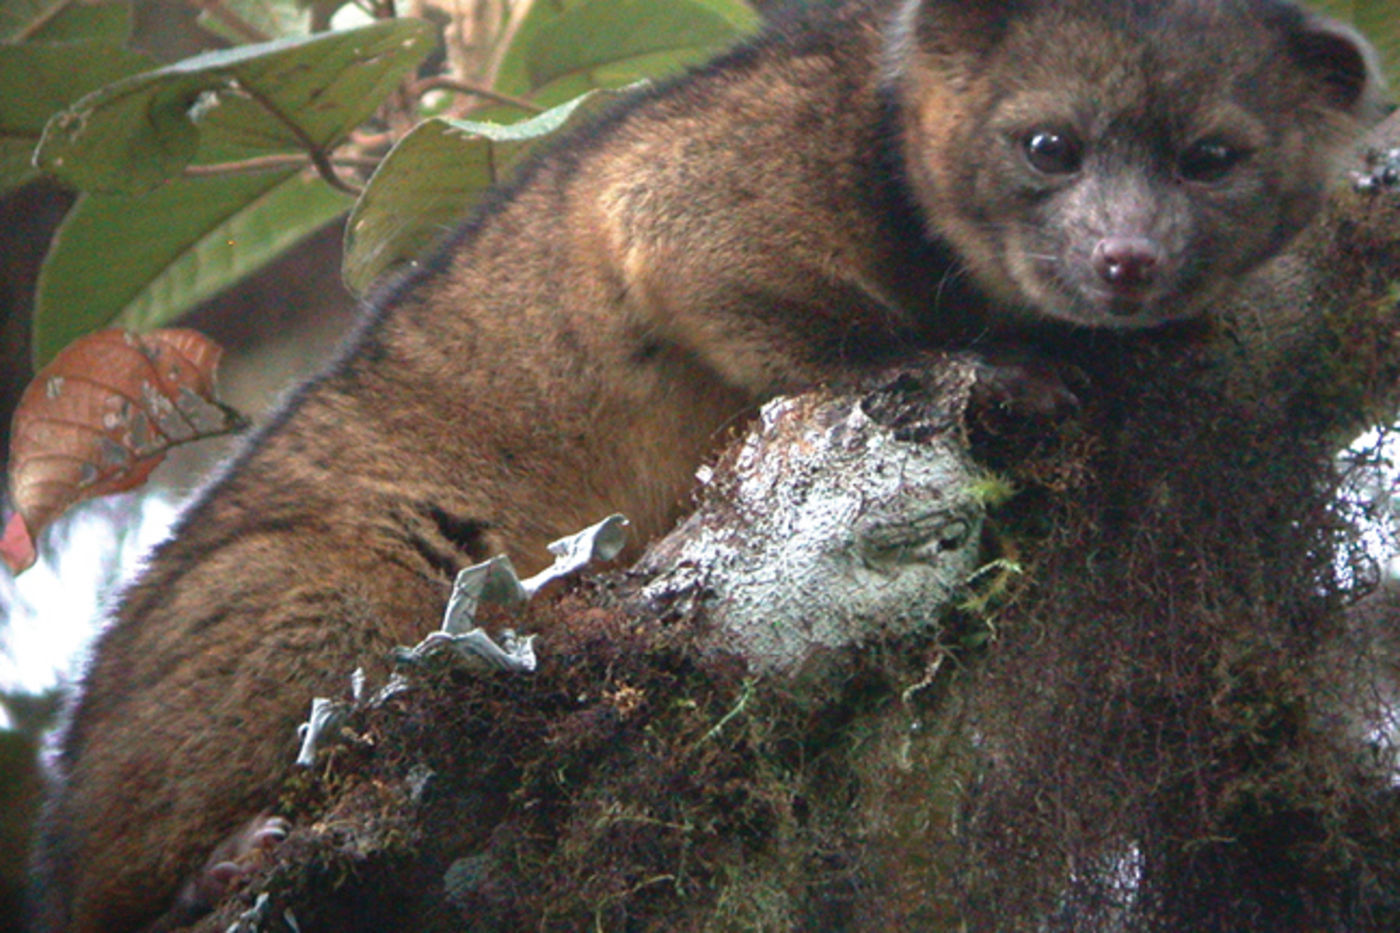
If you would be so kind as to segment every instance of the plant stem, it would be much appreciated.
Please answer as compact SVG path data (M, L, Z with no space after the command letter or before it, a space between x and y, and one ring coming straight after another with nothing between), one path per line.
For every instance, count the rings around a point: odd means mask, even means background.
M243 160L187 166L181 174L185 177L212 177L236 174L253 174L314 166L312 160L303 152L255 157ZM331 165L361 168L372 168L377 165L379 160L367 157L351 157L331 157Z
M507 52L514 41L517 33L534 4L534 0L516 0L511 5L509 19L504 29L496 39L490 62L484 78L486 84L494 85L498 77Z
M335 189L357 197L362 192L359 187L349 184L339 177L325 149L309 136L299 124L282 112L267 98L254 88L239 82L239 88L271 115L291 131L303 147L312 164L323 179Z
M27 41L40 31L62 12L73 4L74 0L62 0L45 10L21 30L9 41L15 43Z
M232 10L225 6L222 0L193 0L193 5L214 17L243 39L255 43L268 41L270 37L249 23Z
M464 82L445 76L435 76L415 82L410 86L409 91L412 96L419 97L432 90L446 90L461 94L478 96L486 99L520 108L532 113L541 113L545 109L525 99L505 94L483 87Z

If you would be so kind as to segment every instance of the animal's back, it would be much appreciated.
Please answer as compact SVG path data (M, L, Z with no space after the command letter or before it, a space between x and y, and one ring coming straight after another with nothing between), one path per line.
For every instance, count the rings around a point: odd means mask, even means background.
M59 765L63 781L44 818L36 861L36 920L40 928L114 931L180 924L207 904L170 905L217 844L270 805L295 753L296 730L313 695L340 695L356 666L380 676L391 647L415 642L436 623L459 568L504 550L525 569L546 562L543 544L620 508L648 538L677 516L695 468L756 399L754 386L726 380L650 322L632 317L614 254L633 250L638 262L664 262L635 223L647 171L682 171L662 150L689 144L711 148L739 166L748 147L721 138L707 90L687 86L650 92L528 169L526 178L488 206L427 269L395 288L332 369L305 387L185 514L120 604L98 643L65 738ZM753 125L772 136L782 108L764 104ZM773 68L771 51L743 52L749 73ZM681 218L657 217L647 223L705 219L703 196ZM809 94L825 80L818 66L798 94ZM713 72L717 91L735 78L721 69ZM656 129L657 119L681 130L674 139ZM615 156L602 164L588 157L602 148Z

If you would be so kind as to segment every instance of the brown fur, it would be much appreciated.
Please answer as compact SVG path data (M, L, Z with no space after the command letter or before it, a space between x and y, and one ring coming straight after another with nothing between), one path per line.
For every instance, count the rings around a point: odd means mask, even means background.
M1290 10L1264 0L951 4L937 0L899 14L880 0L855 0L779 22L755 42L686 77L636 98L543 154L419 272L390 292L339 361L304 388L193 506L126 596L98 646L63 747L63 784L49 805L35 870L40 929L121 931L185 920L172 902L221 841L273 804L311 696L340 694L355 666L380 674L391 646L415 641L438 620L456 570L504 550L525 570L545 562L544 543L622 510L644 540L674 521L695 469L729 427L772 394L854 374L917 349L1052 318L1119 327L1151 325L1200 310L1202 300L1281 246L1317 207L1328 164L1374 94L1361 47L1329 30L1304 55L1289 44L1313 33ZM1130 316L1076 293L1074 264L1121 222L1160 235L1170 254L1160 293ZM1032 178L1018 152L1019 133L1045 119L1078 120L1091 99L1103 101L1085 133L1108 128L1102 161L1087 162L1079 183ZM1155 154L1216 130L1242 133L1254 151L1238 177L1205 194L1159 177ZM1070 285L1046 287L1040 252ZM1218 17L1209 42L1194 8ZM1127 7L1159 11L1135 26Z

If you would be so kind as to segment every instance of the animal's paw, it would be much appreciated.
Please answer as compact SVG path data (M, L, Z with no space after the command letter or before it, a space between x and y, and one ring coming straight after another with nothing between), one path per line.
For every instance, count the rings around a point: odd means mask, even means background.
M186 884L180 895L179 905L188 915L196 916L207 912L228 894L247 880L251 874L268 863L270 853L285 840L292 826L284 818L261 814L238 830L217 846L201 869Z
M1030 353L1009 352L969 353L964 356L971 366L975 377L971 390L971 404L973 408L993 408L1023 415L1048 416L1063 414L1080 406L1080 399L1068 386L1066 378L1077 374L1050 360Z

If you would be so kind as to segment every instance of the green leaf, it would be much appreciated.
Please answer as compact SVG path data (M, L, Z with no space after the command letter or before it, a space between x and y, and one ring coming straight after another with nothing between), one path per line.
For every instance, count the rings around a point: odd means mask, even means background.
M1388 83L1391 97L1400 89L1400 15L1397 15L1396 0L1314 0L1307 5L1316 11L1353 25L1367 37L1377 49Z
M47 120L55 113L91 91L127 76L150 68L153 63L148 57L128 50L117 40L82 40L62 43L30 43L15 45L0 45L0 88L25 88L24 93L0 93L0 192L22 184L38 174L32 163L32 157Z
M726 20L742 35L747 35L757 30L761 23L761 18L752 5L744 0L694 0L699 5L708 8Z
M582 0L532 0L529 9L502 58L493 83L495 89L504 93L522 97L531 96L536 89L530 81L525 51L529 48L540 30L563 14L568 7L577 5Z
M398 265L415 261L447 230L451 229L490 186L504 178L541 139L576 123L622 95L617 93L594 91L525 121L507 125L435 118L426 120L400 141L379 166L347 222L342 276L353 292L362 293L383 273Z
M36 156L39 167L78 187L99 192L138 194L178 174L199 152L201 131L239 136L243 145L256 140L256 151L268 153L330 148L370 115L393 87L433 49L435 30L428 22L398 19L342 32L284 39L196 56L165 68L121 80L87 96L48 122ZM216 138L205 141L210 152L227 140Z
M1370 39L1377 49L1388 81L1391 99L1400 91L1400 17L1397 13L1394 0L1355 0L1354 24Z
M668 53L674 56L676 66L696 61L734 42L742 34L732 23L699 0L584 0L547 24L535 35L525 55L531 82L536 89L570 74L587 73L596 68L644 56Z
M751 6L740 0L537 0L518 32L514 43L502 61L495 86L501 91L550 104L596 87L615 87L643 77L656 77L708 58L755 29L759 21Z
M218 7L206 7L196 21L204 29L238 44L259 40L254 36L249 36L248 29L260 35L263 40L291 36L304 36L310 34L311 10L308 5L297 0L220 0ZM222 16L215 10L222 11L232 16Z
M124 2L88 3L77 0L0 0L0 42L67 41L78 39L101 39L124 40L129 36L131 16L128 4ZM75 60L75 65L82 68L85 63Z
M84 195L66 217L54 239L40 274L33 327L33 350L36 369L79 335L112 324L143 331L166 323L265 264L347 209L351 200L306 171L178 180L144 196Z

